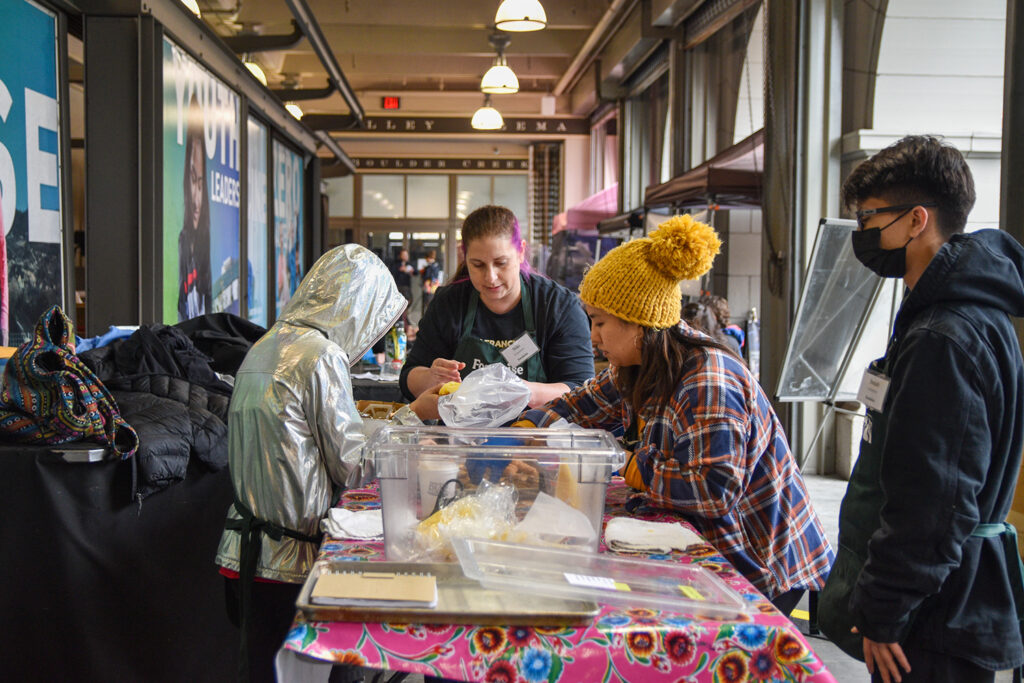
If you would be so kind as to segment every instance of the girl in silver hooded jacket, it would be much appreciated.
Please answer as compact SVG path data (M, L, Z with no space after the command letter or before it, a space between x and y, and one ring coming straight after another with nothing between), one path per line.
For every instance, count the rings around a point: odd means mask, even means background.
M363 482L372 471L364 460L364 446L371 434L355 409L349 368L398 321L408 302L398 292L390 272L375 254L353 243L334 248L317 260L272 328L251 348L238 372L229 411L228 432L229 467L236 499L230 510L215 562L229 579L229 610L244 629L240 673L256 680L272 675L272 657L287 633L294 611L294 600L318 553L319 523L328 511L337 490ZM437 417L437 388L396 413L394 420L408 425ZM253 576L264 580L253 585Z

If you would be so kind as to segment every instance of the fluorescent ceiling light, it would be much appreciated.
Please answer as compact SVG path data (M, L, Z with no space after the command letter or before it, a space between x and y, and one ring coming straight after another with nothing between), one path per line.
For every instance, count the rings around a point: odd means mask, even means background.
M293 103L287 103L285 106L286 110L294 117L300 120L303 116L303 112L301 108L297 105Z
M250 61L243 62L247 68L265 87L268 83L265 73L257 63Z
M495 18L495 25L499 30L514 32L536 31L545 28L547 21L546 13L539 0L503 0L497 11Z
M490 95L486 95L483 106L476 110L472 117L471 124L474 129L483 130L496 130L501 128L505 124L499 111L491 106Z
M196 0L181 0L182 4L186 6L196 17L201 17L201 12Z

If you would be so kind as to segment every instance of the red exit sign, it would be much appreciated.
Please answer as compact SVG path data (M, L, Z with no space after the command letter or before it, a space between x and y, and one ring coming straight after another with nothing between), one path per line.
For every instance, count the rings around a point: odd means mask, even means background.
M382 108L386 110L398 110L400 107L400 98L395 96L383 96L382 99Z

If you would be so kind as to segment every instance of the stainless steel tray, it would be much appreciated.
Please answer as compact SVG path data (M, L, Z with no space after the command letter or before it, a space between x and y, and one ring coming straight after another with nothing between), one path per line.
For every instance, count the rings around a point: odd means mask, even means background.
M314 565L296 601L296 607L311 621L381 622L447 624L564 626L589 624L600 610L595 602L564 599L483 588L479 582L465 577L459 563L361 562L320 560ZM338 606L314 604L309 597L320 573L331 571L359 571L407 573L429 573L437 578L438 599L436 608Z

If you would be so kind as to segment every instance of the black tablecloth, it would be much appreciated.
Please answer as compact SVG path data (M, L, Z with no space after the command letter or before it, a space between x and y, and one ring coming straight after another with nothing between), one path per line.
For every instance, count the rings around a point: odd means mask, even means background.
M223 580L213 561L232 494L227 469L214 473L190 464L187 479L145 499L141 507L129 500L131 469L129 462L68 463L45 448L0 446L0 547L3 553L0 562L0 676L9 681L225 681L234 678L238 633L225 616Z
M354 400L366 400L404 403L408 402L402 395L397 380L391 381L380 381L369 379L357 379L352 379Z

